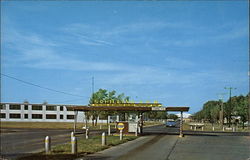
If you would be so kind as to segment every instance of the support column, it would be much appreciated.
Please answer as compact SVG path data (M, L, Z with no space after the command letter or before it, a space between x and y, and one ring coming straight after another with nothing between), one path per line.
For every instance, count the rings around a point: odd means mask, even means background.
M179 137L183 137L183 111L181 111L180 120L180 132Z
M86 112L87 114L86 110L84 113L85 123L85 129L89 128L88 127L88 121L87 116Z
M119 122L119 115L117 115L116 121Z
M78 111L74 111L75 115L74 113L74 134L76 131L76 127L77 119Z
M108 116L107 122L108 120L107 124L109 125L110 121L110 116Z
M140 113L140 126L139 124L140 130L140 134L144 133L143 132L143 113Z

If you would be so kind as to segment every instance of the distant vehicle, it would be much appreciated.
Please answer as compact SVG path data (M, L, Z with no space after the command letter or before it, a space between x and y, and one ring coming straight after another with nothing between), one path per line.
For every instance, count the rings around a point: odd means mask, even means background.
M176 121L172 120L167 120L166 125L166 127L176 127Z

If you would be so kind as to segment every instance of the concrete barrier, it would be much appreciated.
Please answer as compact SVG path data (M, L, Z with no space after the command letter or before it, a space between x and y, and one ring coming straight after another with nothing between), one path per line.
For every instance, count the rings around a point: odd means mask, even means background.
M88 139L89 137L89 129L88 128L86 129L85 138Z
M105 146L106 144L106 135L104 131L102 134L102 146Z
M77 154L77 138L76 137L72 137L71 140L71 147L72 145L71 150L72 155L73 154Z
M48 136L46 136L45 139L45 153L47 154L51 152L51 138Z

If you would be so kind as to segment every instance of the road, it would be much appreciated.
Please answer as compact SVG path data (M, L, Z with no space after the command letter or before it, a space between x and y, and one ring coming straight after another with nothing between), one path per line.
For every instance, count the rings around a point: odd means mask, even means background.
M51 136L52 141L52 145L63 143L70 141L70 130L54 129L1 129L1 137L0 135L1 141L1 156L7 158L15 158L22 155L22 156L28 153L32 153L34 152L41 151L44 147L44 140L45 136Z
M222 133L202 132L204 133L196 132L189 132L182 138L178 137L178 128L167 128L163 126L156 126L144 129L145 135L133 141L114 147L105 150L79 159L86 160L142 160L207 160L248 160L250 157L250 138L247 134L239 133Z
M52 141L52 146L65 143L70 142L70 137L72 130L68 129L7 129L1 128L0 143L1 141L1 157L12 159L28 154L37 152L45 150L44 149L44 141L46 136L50 136ZM90 132L92 133L90 134L97 134L102 132L104 131L99 130L95 130Z

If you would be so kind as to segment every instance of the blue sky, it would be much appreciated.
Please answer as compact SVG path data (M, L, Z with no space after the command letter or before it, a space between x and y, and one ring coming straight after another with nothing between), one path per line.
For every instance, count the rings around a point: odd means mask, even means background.
M198 111L206 101L218 99L218 94L229 92L223 88L229 86L238 88L233 91L233 95L248 94L248 50L249 46L248 13L248 1L242 1L172 1L134 1L130 2L94 1L28 1L24 2L12 1L2 2L1 27L1 39L2 43L1 54L2 61L1 65L2 73L26 81L46 87L84 97L76 97L58 93L31 86L3 76L1 78L1 102L22 102L26 99L31 103L42 103L45 99L48 103L57 104L88 104L88 99L91 93L91 77L95 76L95 91L101 88L111 90L115 90L119 93L124 93L136 101L157 100L166 106L191 106L190 113ZM228 95L224 95L227 101Z

